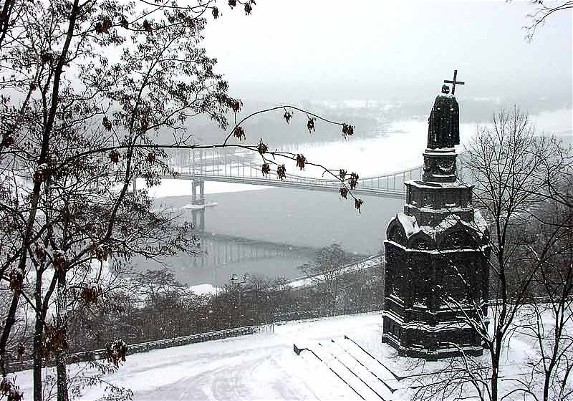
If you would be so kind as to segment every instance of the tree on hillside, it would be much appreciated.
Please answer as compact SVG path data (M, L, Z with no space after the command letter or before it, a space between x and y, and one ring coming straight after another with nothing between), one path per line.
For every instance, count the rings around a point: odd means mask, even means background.
M68 400L66 360L68 344L68 312L74 305L95 303L103 292L101 277L106 270L119 268L135 255L156 259L176 252L197 253L197 242L189 224L183 224L169 211L155 209L145 189L134 190L131 185L137 177L145 178L147 186L157 185L163 175L177 175L169 166L167 148L236 147L258 153L263 161L263 172L268 174L273 168L280 179L286 178L286 168L280 158L294 160L299 169L311 164L303 155L273 151L263 142L244 145L242 141L250 135L242 126L243 122L262 113L279 112L288 123L295 113L302 116L309 132L320 122L338 125L344 136L353 135L353 127L346 123L333 122L292 106L281 106L259 111L238 119L242 102L229 96L227 82L214 71L216 60L207 56L201 42L207 18L218 18L221 14L214 0L201 0L192 3L138 0L134 2L86 0L58 0L50 1L6 0L1 7L0 32L0 216L0 273L4 286L12 292L7 308L2 310L4 322L0 335L0 371L5 379L19 310L26 304L34 311L34 338L31 353L34 359L34 400L42 400L42 368L47 358L54 358L57 366L57 392L59 400ZM207 116L223 129L229 128L229 113L234 121L222 143L197 145L186 130L188 121L198 115ZM333 172L314 164L340 180L342 195L351 197L358 209L362 202L351 193L359 177L341 170ZM228 1L231 8L240 6L247 15L251 12L254 1ZM158 132L171 134L173 140L167 143L157 143ZM3 392L18 394L8 380Z
M522 318L516 328L516 332L529 338L535 345L536 352L527 360L531 373L524 383L524 392L534 395L540 394L539 400L568 400L573 398L573 214L573 172L570 168L567 173L558 175L565 180L551 183L558 198L542 204L535 213L534 219L530 220L523 236L528 254L524 260L529 266L539 264L533 280L529 298ZM545 246L551 246L551 251L544 250Z
M328 310L330 315L334 315L337 307L337 303L344 291L344 284L341 279L343 275L342 268L354 259L345 252L339 244L334 243L317 251L312 262L301 265L299 268L314 284L320 296L321 305Z
M474 201L489 224L491 256L489 263L490 286L489 305L474 304L477 318L465 316L463 320L479 334L486 354L480 357L466 355L448 360L435 374L418 378L415 399L460 399L470 397L494 401L515 397L548 401L558 393L548 391L558 383L571 383L569 375L572 353L570 336L571 300L571 251L570 240L573 227L570 183L573 172L573 154L555 138L537 135L525 114L515 108L510 111L502 111L495 115L492 126L480 129L468 150L469 156L466 166L472 176L471 181L474 186ZM511 339L526 334L537 340L532 342L533 354L519 362L506 360ZM440 301L445 305L451 304L453 310L461 310L455 300L446 298ZM515 362L531 368L528 372L516 373ZM539 374L540 369L543 373L543 385L539 387Z

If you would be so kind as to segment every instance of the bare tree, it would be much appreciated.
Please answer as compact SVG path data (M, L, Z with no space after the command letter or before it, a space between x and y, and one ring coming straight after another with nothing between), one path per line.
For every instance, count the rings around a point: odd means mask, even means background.
M2 312L5 320L0 335L0 371L4 378L19 309L24 303L34 309L35 329L32 353L34 357L34 400L42 400L42 367L47 357L54 357L57 365L58 400L68 400L67 362L68 312L76 302L94 302L101 293L101 273L107 264L129 260L133 255L155 258L179 252L196 253L197 243L190 225L182 223L171 213L154 209L146 189L133 190L131 185L137 177L144 177L148 186L158 185L162 176L177 174L169 165L165 149L182 148L236 147L258 153L263 161L263 172L268 174L273 167L280 179L286 178L286 169L280 158L293 160L300 169L312 164L301 154L271 151L265 143L243 144L247 134L242 123L262 113L279 112L288 123L295 112L303 116L309 132L321 121L339 126L344 136L353 135L353 127L346 123L334 122L292 106L277 106L238 118L242 103L228 95L228 84L215 70L216 60L207 56L201 42L207 18L217 18L221 15L214 0L200 0L191 3L139 0L135 2L86 0L58 0L48 1L6 0L2 6L0 46L1 81L0 122L0 227L0 274L11 295L8 305ZM229 128L229 113L234 122L223 142L197 145L186 129L188 120L200 115L208 117L223 129ZM357 174L328 170L319 164L313 164L340 180L342 196L351 195L358 210L363 203L350 192L357 182ZM228 1L230 8L239 6L249 15L255 1ZM158 142L159 133L172 135L170 142Z
M352 261L352 257L345 252L340 245L335 243L327 247L322 248L317 251L313 261L298 267L314 284L321 297L321 301L331 315L335 314L337 303L344 291L343 273L342 268Z
M505 357L512 340L526 329L538 339L536 352L541 355L542 365L533 364L531 369L542 369L545 375L545 387L558 381L556 366L568 365L571 356L568 335L566 329L570 315L570 290L567 277L571 260L570 248L566 243L570 235L571 220L570 188L562 183L570 181L573 165L573 155L556 138L537 135L526 114L515 108L510 111L502 110L494 116L492 127L481 127L468 149L469 156L466 167L471 174L475 201L491 228L489 270L490 274L489 304L487 310L479 304L475 305L475 314L463 316L466 324L470 325L481 338L487 354L483 357L475 357L463 354L438 368L434 373L417 379L419 387L415 394L417 399L461 399L471 396L484 400L500 400L514 396L548 400L551 396L545 389L540 395L527 376L515 376ZM555 323L551 332L555 340L547 342L547 333L543 331L552 319ZM452 310L463 310L451 299L443 299L444 305L453 301ZM533 320L525 317L532 311L534 315ZM545 312L548 307L551 312L549 318Z
M528 33L527 36L530 41L535 34L538 28L545 24L548 18L554 14L563 11L571 10L573 7L573 1L568 0L550 1L535 0L531 2L534 4L534 11L527 15L530 21L528 25L525 27Z
M547 200L537 210L525 231L525 242L528 253L523 262L528 263L530 259L539 266L530 290L530 298L516 332L530 338L534 342L536 351L529 359L528 363L531 368L531 373L528 380L524 382L529 393L543 400L567 400L573 398L573 381L571 374L573 367L573 209L573 171L570 169L559 175L565 181L553 180L552 188L558 188L559 196ZM548 244L552 247L548 253L544 249ZM555 236L550 241L549 236Z
M524 27L527 33L527 38L530 42L539 28L544 25L551 16L557 13L569 10L573 8L573 1L569 0L530 0L529 2L534 10L527 14L528 23Z

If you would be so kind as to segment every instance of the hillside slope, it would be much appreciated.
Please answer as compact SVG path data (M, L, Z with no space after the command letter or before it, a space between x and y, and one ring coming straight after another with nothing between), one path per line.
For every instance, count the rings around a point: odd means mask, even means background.
M338 362L332 359L330 351L322 348L333 340L340 341L347 335L375 355L392 352L380 343L382 319L379 313L365 314L275 325L273 332L195 344L128 356L118 372L105 378L114 384L129 388L134 392L134 400L202 400L310 400L361 399L358 395L346 385L331 370L308 351L303 351L299 356L293 350L293 345L312 348L324 359L331 358L329 365L333 366L340 376L355 386L365 399L380 399ZM21 372L17 379L23 391L25 400L32 399L31 372ZM84 391L81 400L93 400L102 396L102 388L91 388Z

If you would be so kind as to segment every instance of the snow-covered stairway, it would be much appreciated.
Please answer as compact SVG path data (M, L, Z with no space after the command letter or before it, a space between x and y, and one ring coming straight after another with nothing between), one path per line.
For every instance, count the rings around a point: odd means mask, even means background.
M327 361L338 370L340 370L344 376L361 394L366 400L391 401L391 392L366 369L354 358L339 347L333 340L319 343L319 355L322 354Z
M346 337L321 341L304 348L294 347L296 353L308 360L311 355L323 364L323 369L327 369L341 381L347 385L357 397L356 399L381 401L393 401L393 394L396 390L397 379L386 369L373 358L368 355ZM304 351L309 355L304 355Z
M386 388L393 395L398 388L398 382L401 378L396 375L385 365L358 344L345 335L342 340L330 340L334 343L346 354L353 359Z
M379 378L388 386L392 393L401 387L399 381L401 381L407 378L398 374L390 367L390 364L383 362L366 349L358 342L346 335L345 334L343 340L338 343L349 353L376 372Z
M295 343L294 348L294 352L307 362L307 371L312 372L312 376L316 378L317 375L320 380L320 376L324 376L325 373L331 376L335 376L339 384L347 390L350 395L352 392L356 399L367 400L362 395L360 391L356 388L355 384L349 382L346 374L338 369L329 362L324 355L320 355L311 348L310 347L298 348Z

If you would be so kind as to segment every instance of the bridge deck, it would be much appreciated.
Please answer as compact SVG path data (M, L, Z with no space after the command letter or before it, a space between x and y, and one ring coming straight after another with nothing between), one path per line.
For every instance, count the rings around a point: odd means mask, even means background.
M287 173L285 179L278 179L276 171L272 171L268 174L262 174L261 163L255 161L247 154L230 152L219 149L196 149L185 155L179 155L173 158L171 163L179 174L179 178L185 180L212 181L300 189L333 192L340 191L341 183L337 180L332 178L328 179L323 177L319 178ZM422 168L419 166L410 169L394 172L380 176L359 179L357 187L353 190L353 194L360 196L373 196L400 199L405 198L405 188L404 183L410 180L420 179ZM337 169L335 174L339 174Z
M277 250L293 252L307 256L314 256L319 248L315 247L305 246L274 242L240 237L224 234L207 232L203 231L197 233L200 239L230 242L240 245L253 246L265 247Z
M305 182L296 181L282 180L272 177L265 178L255 177L237 177L217 175L197 174L179 174L176 179L191 180L198 179L206 181L233 183L237 183L253 185L310 190L332 192L338 192L340 188L340 184L335 181L326 181L322 182L318 180ZM405 191L401 189L397 190L390 188L366 188L358 186L352 192L357 195L362 195L401 199L405 198Z

